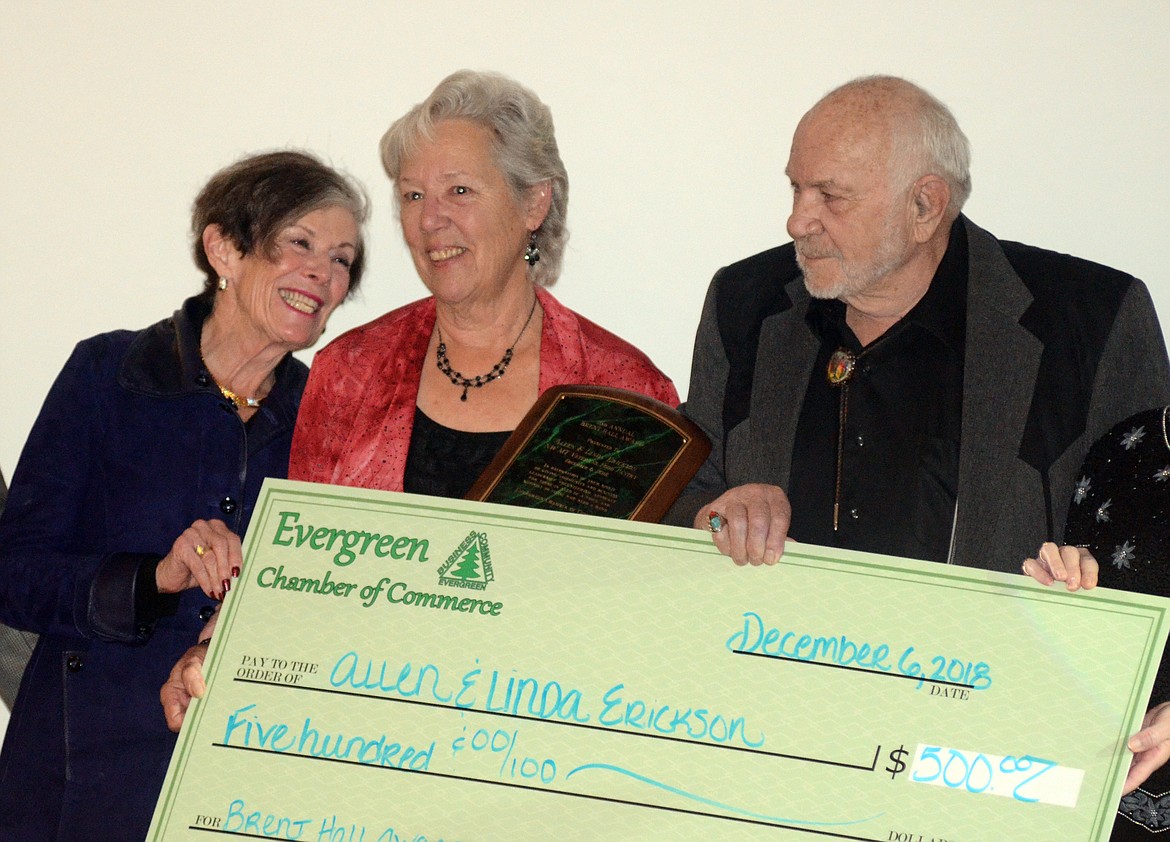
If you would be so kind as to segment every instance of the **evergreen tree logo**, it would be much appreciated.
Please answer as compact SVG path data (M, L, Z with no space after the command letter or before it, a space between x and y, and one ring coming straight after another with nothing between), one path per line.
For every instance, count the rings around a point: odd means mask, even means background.
M494 579L486 533L477 532L472 530L438 570L440 584L446 586L482 590L486 589L488 583Z
M466 550L462 558L457 565L454 571L449 574L451 578L457 578L465 581L472 580L478 580L480 577L480 566L478 562L479 554L479 548L478 543L472 543Z

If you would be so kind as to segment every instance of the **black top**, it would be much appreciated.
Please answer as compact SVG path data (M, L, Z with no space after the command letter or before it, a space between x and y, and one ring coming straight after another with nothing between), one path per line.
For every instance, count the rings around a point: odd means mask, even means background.
M1170 597L1170 486L1170 440L1166 427L1166 409L1157 408L1129 417L1096 442L1088 454L1070 506L1065 538L1067 543L1089 548L1100 564L1099 582L1101 586ZM1111 839L1153 838L1152 833L1170 828L1170 798L1158 798L1170 791L1170 769L1162 767L1142 787L1122 799L1119 820ZM1156 677L1150 705L1170 700L1170 665L1165 656Z
M949 551L957 492L962 403L967 279L966 234L963 224L953 224L946 252L923 299L884 335L863 349L846 322L846 307L840 300L813 300L809 305L806 321L821 341L798 421L788 493L794 509L790 534L796 541L945 562ZM844 385L830 385L825 372L832 354L843 347L858 358L853 375ZM838 523L835 531L833 520L837 481L838 432L844 414Z
M404 472L404 488L405 492L450 498L462 498L502 447L511 432L469 432L452 429L437 423L416 407L410 444Z

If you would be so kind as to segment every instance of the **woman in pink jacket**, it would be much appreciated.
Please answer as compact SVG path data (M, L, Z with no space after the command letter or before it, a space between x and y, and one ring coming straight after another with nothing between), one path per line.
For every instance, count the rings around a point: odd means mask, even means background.
M672 382L638 349L559 304L546 288L557 280L566 241L567 175L559 155L549 110L532 92L505 76L461 70L442 81L432 94L391 126L381 143L383 165L395 187L403 234L418 273L431 295L343 335L315 357L294 437L289 478L461 498L543 390L558 384L609 385L633 390L675 406L679 400Z

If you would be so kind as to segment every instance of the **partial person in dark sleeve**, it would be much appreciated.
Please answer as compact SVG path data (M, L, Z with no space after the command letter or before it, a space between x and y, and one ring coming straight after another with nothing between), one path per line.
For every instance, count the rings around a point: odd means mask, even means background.
M1170 433L1166 430L1170 406L1140 412L1118 423L1093 445L1077 477L1064 534L1064 547L1049 541L1023 563L1023 571L1044 584L1062 586L1072 591L1100 586L1170 597ZM1170 829L1170 768L1164 765L1170 756L1170 659L1164 655L1154 682L1149 709L1140 732L1131 737L1127 745L1134 754L1110 840L1155 840Z

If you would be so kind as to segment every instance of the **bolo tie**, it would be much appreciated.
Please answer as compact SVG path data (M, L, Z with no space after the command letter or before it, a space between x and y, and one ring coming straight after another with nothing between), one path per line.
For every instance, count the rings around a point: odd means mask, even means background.
M826 377L829 384L840 389L839 414L833 513L833 530L838 532L839 520L844 441L848 411L849 384L855 373L859 360L879 345L891 333L889 331L857 353L842 347L833 352L829 359L826 369Z

